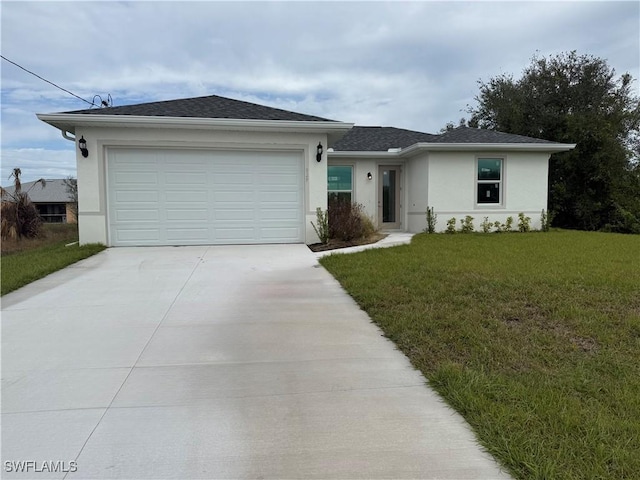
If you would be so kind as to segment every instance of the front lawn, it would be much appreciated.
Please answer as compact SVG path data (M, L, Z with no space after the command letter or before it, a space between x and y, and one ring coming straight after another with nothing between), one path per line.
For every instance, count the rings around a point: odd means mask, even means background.
M516 478L545 479L639 478L640 462L640 236L568 231L544 233L417 235L410 245L343 255L331 255L320 260L388 336L428 378L430 383L472 426L481 442Z
M19 241L2 241L1 274L1 290L0 295L4 295L25 285L76 262L93 255L104 249L103 245L92 244L81 246L75 245L65 246L77 240L77 229L75 225L60 224L56 225L45 225L43 235L36 239L23 239Z

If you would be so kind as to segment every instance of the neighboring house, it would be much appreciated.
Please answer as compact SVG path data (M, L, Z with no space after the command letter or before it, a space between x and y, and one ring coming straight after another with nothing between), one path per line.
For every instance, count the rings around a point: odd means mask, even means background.
M69 192L64 179L48 179L44 188L36 181L21 184L22 192L28 193L30 199L37 209L40 216L44 222L51 223L77 223L75 212L76 207L73 196ZM9 195L13 195L15 191L15 186L8 186L5 189Z
M447 218L472 215L479 224L483 217L502 221L521 212L532 217L534 227L539 226L539 214L547 205L548 160L552 153L571 150L575 145L463 127L436 135L388 127L365 127L216 96L50 114L38 114L39 119L59 129L67 139L86 143L85 153L76 149L81 243L100 242L110 246L279 243L314 243L319 241L310 223L316 220L316 208L326 209L328 195L336 195L361 204L380 228L419 232L426 227L425 211L429 205L439 215L437 229L444 230Z

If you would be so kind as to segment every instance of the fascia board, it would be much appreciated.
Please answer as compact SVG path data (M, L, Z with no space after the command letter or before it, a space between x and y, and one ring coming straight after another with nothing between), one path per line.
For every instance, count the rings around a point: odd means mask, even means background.
M204 129L267 131L282 131L316 133L343 134L352 128L354 124L341 122L307 121L248 120L244 119L221 119L186 117L177 117L114 115L60 114L36 114L37 118L61 130L75 134L76 126L97 127L128 127L153 128Z
M532 151L552 153L573 150L577 144L567 144L555 143L551 144L537 143L441 143L417 143L401 151L402 156L414 154L420 151Z
M373 151L334 151L332 152L328 152L327 154L329 158L351 158L355 157L360 158L364 157L369 158L397 158L400 156L400 152Z
M517 144L501 143L417 143L399 151L394 152L382 151L340 151L328 152L329 158L344 158L351 157L360 158L364 157L369 158L396 158L405 157L417 154L421 152L438 151L490 151L494 152L513 151L534 151L539 152L552 153L573 150L577 144L550 144L528 143Z

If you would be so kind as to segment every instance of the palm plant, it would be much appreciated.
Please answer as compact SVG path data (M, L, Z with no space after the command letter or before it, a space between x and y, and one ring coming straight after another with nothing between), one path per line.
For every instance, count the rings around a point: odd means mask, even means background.
M40 184L42 189L46 187L46 181L42 178L36 181L27 192L23 192L20 177L22 171L18 168L14 168L12 173L9 178L13 178L14 184L14 191L10 192L0 186L0 195L2 199L0 210L1 221L0 234L2 239L9 239L18 240L23 237L32 238L39 236L41 232L42 225L42 221L35 206L30 199L28 193L35 185Z

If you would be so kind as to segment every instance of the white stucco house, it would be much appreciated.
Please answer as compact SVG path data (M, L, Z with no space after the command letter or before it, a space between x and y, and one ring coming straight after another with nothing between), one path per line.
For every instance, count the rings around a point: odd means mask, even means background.
M84 243L98 242L111 246L278 243L316 243L318 239L310 223L316 219L316 208L327 209L328 195L336 195L361 204L379 228L415 232L424 230L427 205L434 208L439 220L437 228L443 231L447 218L471 215L479 222L485 217L502 221L521 212L530 216L537 228L541 211L547 207L548 162L551 154L572 149L574 145L478 129L462 127L437 135L389 127L365 127L216 96L37 115L39 119L61 130L63 137L76 142L80 241Z

